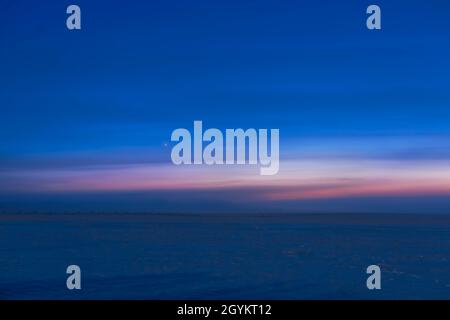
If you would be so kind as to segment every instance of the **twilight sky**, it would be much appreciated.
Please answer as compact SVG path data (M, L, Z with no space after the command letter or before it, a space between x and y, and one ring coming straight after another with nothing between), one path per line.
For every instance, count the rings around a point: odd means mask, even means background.
M105 1L42 1L34 5L24 0L2 0L0 6L0 212L72 211L153 212L394 212L450 213L450 29L450 3L446 1L285 1L281 0ZM258 168L253 166L174 166L170 158L172 130L182 127L192 130L194 120L202 120L205 128L280 128L280 172L274 176L260 176ZM70 31L65 28L66 6L77 3L82 9L82 31ZM365 28L366 7L376 3L382 8L382 31L370 31Z

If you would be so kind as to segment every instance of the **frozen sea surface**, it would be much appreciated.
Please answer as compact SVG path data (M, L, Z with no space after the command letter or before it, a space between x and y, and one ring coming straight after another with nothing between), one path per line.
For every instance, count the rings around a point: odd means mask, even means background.
M385 299L450 298L450 216L412 215L347 215L343 214L323 215L241 215L237 214L221 215L88 214L70 215L0 215L0 299ZM66 287L66 267L72 264L80 265L82 272L82 290L69 291ZM366 287L366 267L372 264L380 265L382 272L382 289L369 291Z

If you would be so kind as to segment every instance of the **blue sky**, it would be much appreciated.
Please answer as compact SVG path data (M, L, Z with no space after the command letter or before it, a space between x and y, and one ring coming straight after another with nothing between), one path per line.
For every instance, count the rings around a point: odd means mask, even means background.
M219 204L227 210L259 210L270 207L274 211L330 210L329 201L346 202L339 210L355 209L369 211L378 202L381 211L409 211L417 208L418 195L424 204L419 211L444 211L447 206L450 133L450 3L443 1L316 1L76 1L82 12L82 31L68 31L65 26L67 2L43 1L34 5L26 1L2 1L0 16L0 195L4 210L59 210L65 207L87 210L109 210L119 198L122 210L153 211L214 210ZM221 170L213 179L207 178L209 170L184 173L170 164L170 133L178 127L191 128L194 120L202 120L206 127L227 128L280 128L281 165L291 169L275 181L241 180L241 173L232 169ZM273 201L272 194L256 197L253 204L235 201L244 187L246 194L259 194L259 188L272 190L281 186L286 194L305 188L309 191ZM367 5L379 4L382 11L382 31L368 31L365 26ZM368 187L367 194L335 193L336 181L350 180ZM329 186L332 175L334 192L306 197L319 180ZM375 182L382 167L385 174L382 184L388 181L393 185L382 192ZM337 158L347 167L362 167L360 177L335 165ZM307 160L317 163L307 180L299 173L310 167ZM135 182L142 172L153 183ZM286 183L285 177L293 172L298 181ZM224 183L231 176L237 180L238 187ZM408 168L401 176L397 175L396 167ZM92 188L92 180L105 182ZM201 186L191 187L198 179L203 181ZM215 195L204 193L205 189L215 190ZM130 192L147 196L131 197Z

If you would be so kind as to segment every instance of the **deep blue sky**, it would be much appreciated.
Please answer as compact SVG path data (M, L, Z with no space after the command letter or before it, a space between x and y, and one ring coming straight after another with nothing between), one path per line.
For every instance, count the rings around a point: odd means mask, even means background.
M179 127L191 127L194 120L202 120L207 127L228 128L280 128L285 147L281 155L299 157L294 151L302 139L318 139L317 153L322 157L329 150L357 149L366 154L384 156L389 142L401 136L402 142L424 138L439 142L432 150L403 148L396 153L401 160L407 160L412 156L450 159L441 145L448 146L450 130L450 3L446 1L224 1L211 0L179 1L44 1L38 2L2 0L0 14L0 164L1 172L0 193L5 201L16 199L8 208L21 207L23 192L13 195L5 185L18 184L21 190L37 191L26 179L17 181L21 171L58 167L78 168L82 165L92 165L170 162L167 145L172 130ZM82 12L82 31L68 31L65 26L66 7L71 3L80 5ZM382 31L370 31L365 28L366 7L376 3L382 8ZM142 210L166 208L154 203L142 205ZM378 139L370 151L366 150L371 139Z

